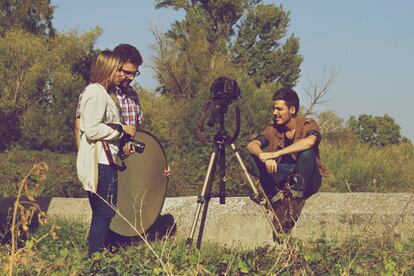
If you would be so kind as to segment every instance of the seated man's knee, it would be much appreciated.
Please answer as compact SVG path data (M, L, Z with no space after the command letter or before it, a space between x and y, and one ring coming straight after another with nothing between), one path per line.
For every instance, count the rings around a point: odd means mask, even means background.
M249 154L247 157L248 171L255 176L258 177L260 176L260 171L261 163L258 157L252 154Z
M316 154L314 150L313 149L309 149L304 151L303 151L298 154L298 160L315 160L316 158Z

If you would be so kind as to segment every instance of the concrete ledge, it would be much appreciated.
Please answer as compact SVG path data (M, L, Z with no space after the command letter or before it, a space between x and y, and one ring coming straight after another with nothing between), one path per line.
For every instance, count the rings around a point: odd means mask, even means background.
M293 231L293 236L301 239L312 240L319 238L341 240L354 236L361 238L368 238L387 236L391 234L400 236L404 238L414 237L414 205L412 195L404 193L389 193L385 194L373 193L318 193L307 201L297 224ZM203 240L229 246L239 246L249 248L273 243L271 229L260 207L246 197L228 197L225 205L220 205L217 198L210 201L204 232ZM197 205L195 196L191 197L166 198L162 214L170 214L174 217L177 227L176 236L185 238L189 235ZM89 204L87 199L62 198L53 198L50 203L47 212L49 216L83 221L88 222L91 216ZM197 239L198 229L193 239Z
M384 237L398 236L404 239L414 237L414 211L413 194L401 193L318 193L307 201L301 215L293 235L303 239L317 239L319 238L341 240L349 238L353 236L366 239Z

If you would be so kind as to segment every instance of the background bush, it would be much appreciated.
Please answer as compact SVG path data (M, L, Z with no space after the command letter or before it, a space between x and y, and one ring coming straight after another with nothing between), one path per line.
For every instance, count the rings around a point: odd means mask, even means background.
M17 185L21 179L32 167L34 163L45 161L49 167L49 171L44 185L42 185L39 196L44 196L49 197L53 196L64 197L86 197L86 193L83 189L76 175L76 156L73 152L64 154L51 152L46 150L42 151L27 150L21 147L13 147L0 154L2 161L0 164L0 178L2 181L0 185L0 196L16 196L17 192Z

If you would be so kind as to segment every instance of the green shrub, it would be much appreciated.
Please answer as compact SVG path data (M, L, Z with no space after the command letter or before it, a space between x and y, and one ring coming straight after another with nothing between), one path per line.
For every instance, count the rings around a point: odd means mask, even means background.
M323 179L321 191L330 192L346 192L350 191L359 192L411 192L414 175L414 150L411 143L405 143L381 147L377 147L345 140L338 143L323 141L321 145L321 157L329 169L331 175ZM45 161L50 168L46 182L39 196L80 197L86 197L76 173L76 153L55 153L48 151L38 151L28 150L21 147L12 147L0 154L2 161L0 165L0 196L13 196L16 192L16 185L35 162ZM173 175L169 183L167 196L183 196L200 194L212 149L211 145L205 145L192 136L190 130L184 130L186 134L177 134L168 141L167 136L162 135L163 130L149 129L154 133L158 133L161 141L165 146L167 156ZM230 196L250 194L250 187L242 172L236 159L228 146L226 159L227 171L226 192ZM246 154L245 145L249 139L246 133L237 142L242 159L246 160ZM215 182L213 186L213 192L217 192L219 183ZM184 135L189 135L190 139L184 140ZM192 107L184 106L183 109ZM252 133L251 138L256 134Z
M41 188L39 196L50 197L85 197L86 195L77 177L76 170L76 155L72 153L61 154L48 151L38 151L28 150L21 147L14 147L0 153L1 160L0 165L0 196L15 196L17 191L17 185L21 179L33 165L34 163L43 161L47 163L49 167L49 171L45 183Z
M330 171L330 176L324 180L322 187L322 191L342 192L346 192L350 190L356 192L411 192L414 175L414 149L411 143L402 143L398 145L390 145L382 147L370 146L366 144L356 143L322 143L321 148L321 155Z

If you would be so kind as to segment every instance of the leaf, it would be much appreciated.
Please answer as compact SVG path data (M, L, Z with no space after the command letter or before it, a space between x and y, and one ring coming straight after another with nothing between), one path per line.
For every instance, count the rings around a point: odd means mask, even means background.
M66 248L64 248L60 250L60 256L64 258L66 258L68 256L69 252L70 251Z
M32 249L34 245L34 242L31 238L29 241L28 239L25 243L26 249L27 247L30 251Z
M402 252L404 250L404 246L402 242L400 241L398 241L394 243L394 247L397 251L398 252Z

